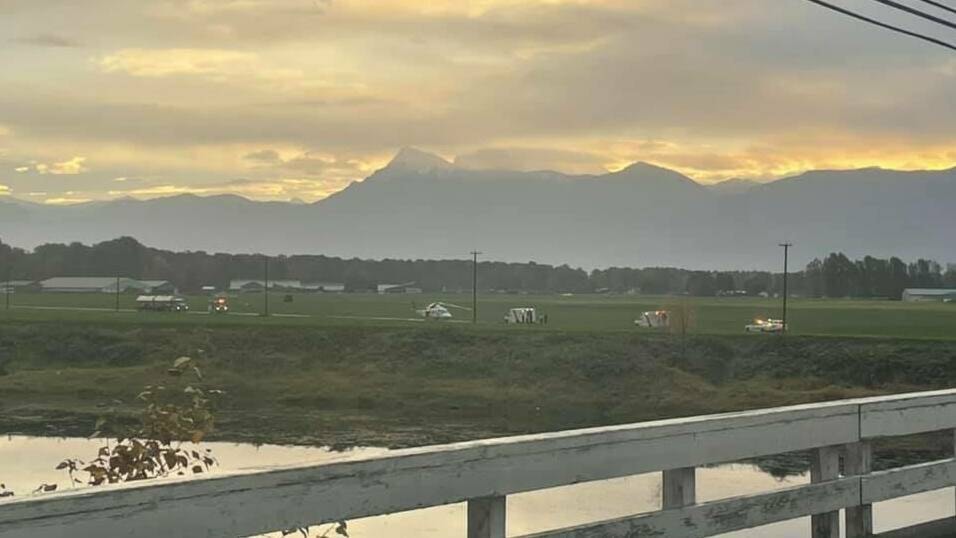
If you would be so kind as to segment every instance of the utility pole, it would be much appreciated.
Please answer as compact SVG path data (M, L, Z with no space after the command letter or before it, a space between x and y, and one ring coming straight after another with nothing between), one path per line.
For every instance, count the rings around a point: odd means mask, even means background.
M477 278L478 256L482 252L476 251L472 251L471 253L473 257L473 306L472 310L473 316L473 324L477 324Z
M782 317L783 325L782 334L786 333L788 329L787 320L788 283L788 257L789 249L792 245L792 243L786 242L778 245L784 249L784 261L783 284L783 312Z
M115 286L115 311L119 313L120 305L120 278L121 277L117 276Z
M5 301L5 309L9 311L11 304L11 295L12 291L11 282L11 276L12 268L8 266L6 276Z
M265 255L264 266L264 278L265 282L264 291L264 316L269 316L269 257Z

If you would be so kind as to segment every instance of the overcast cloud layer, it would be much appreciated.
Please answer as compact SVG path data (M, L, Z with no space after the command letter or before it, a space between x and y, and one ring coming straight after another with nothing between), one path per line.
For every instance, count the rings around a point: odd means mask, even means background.
M732 177L774 178L809 169L878 166L907 169L948 168L956 162L956 53L872 28L799 0L488 0L477 1L255 0L3 0L0 11L0 195L54 204L126 196L147 197L180 193L234 193L258 199L318 199L370 174L402 146L422 146L470 168L554 169L586 173L614 170L639 159L674 168L705 182ZM842 5L951 40L956 36L864 0L842 0Z

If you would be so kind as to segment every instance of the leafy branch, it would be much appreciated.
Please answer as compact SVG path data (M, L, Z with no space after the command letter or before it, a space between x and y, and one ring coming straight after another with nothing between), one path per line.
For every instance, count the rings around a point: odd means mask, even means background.
M223 394L223 391L202 388L203 374L191 357L179 357L165 373L170 384L147 385L136 398L145 404L138 427L126 430L117 436L114 444L107 440L106 445L98 449L97 455L92 460L65 459L55 469L67 471L72 485L81 484L93 486L148 479L173 475L196 474L206 472L218 463L209 449L188 449L181 446L185 442L200 443L214 427L213 397ZM100 437L103 429L108 426L107 420L102 418L97 421L93 437ZM77 473L85 473L85 479L76 478Z

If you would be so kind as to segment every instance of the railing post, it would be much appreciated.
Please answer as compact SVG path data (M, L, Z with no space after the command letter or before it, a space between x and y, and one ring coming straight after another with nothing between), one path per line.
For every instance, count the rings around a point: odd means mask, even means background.
M662 509L666 509L677 508L692 505L696 503L696 469L692 467L662 471Z
M506 496L475 498L467 502L467 538L506 538Z
M831 446L816 449L812 452L811 467L811 483L817 483L837 479L839 475L839 448ZM839 511L834 511L811 516L812 538L839 538Z
M846 445L845 462L845 476L857 476L869 474L872 469L872 446L868 440ZM873 536L873 522L872 505L865 504L858 506L845 508L846 538L861 538Z

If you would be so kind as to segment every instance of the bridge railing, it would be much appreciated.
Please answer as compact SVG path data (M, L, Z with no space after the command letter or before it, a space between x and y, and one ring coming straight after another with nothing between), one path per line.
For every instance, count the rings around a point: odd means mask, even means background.
M653 472L662 472L662 505L659 511L538 533L523 538L660 537L704 537L811 515L813 538L839 537L839 510L844 509L848 538L872 535L872 503L927 491L956 486L956 458L871 473L871 441L877 438L956 429L956 389L813 404L397 450L373 457L342 457L328 463L268 468L195 477L162 479L48 494L0 502L0 538L118 537L153 538L176 536L203 537L239 537L328 522L354 519L467 501L467 538L505 538L506 497L511 494ZM797 451L812 451L811 483L786 489L702 503L696 500L695 467ZM952 529L954 517L886 535L931 537L938 528ZM840 474L840 454L844 456L844 472Z

